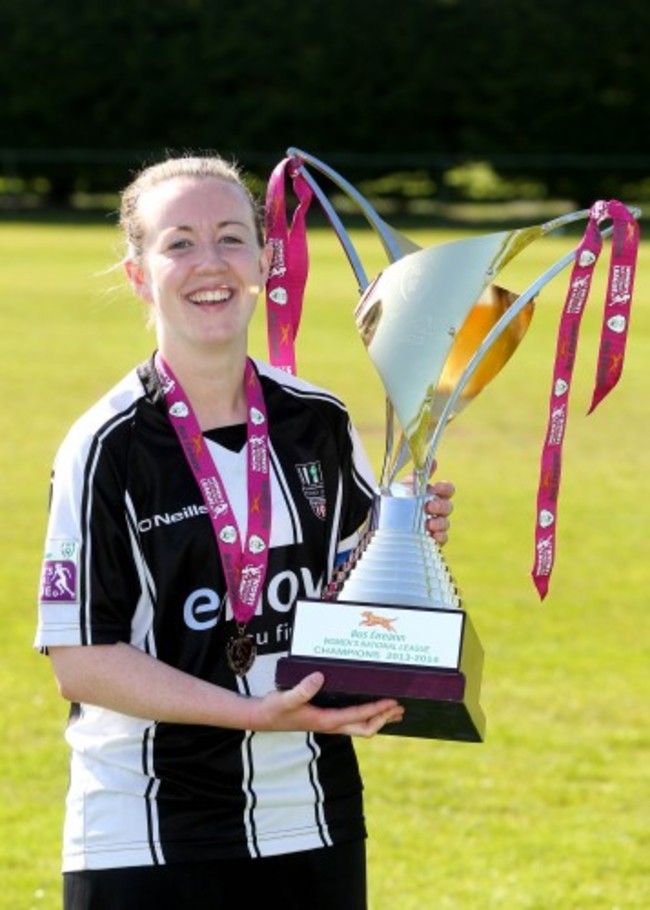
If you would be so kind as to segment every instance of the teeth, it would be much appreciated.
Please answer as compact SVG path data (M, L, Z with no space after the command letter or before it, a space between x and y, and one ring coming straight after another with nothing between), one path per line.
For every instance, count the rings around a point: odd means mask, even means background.
M189 299L195 303L204 303L221 302L227 300L230 296L230 291L225 289L218 290L197 292L191 295Z

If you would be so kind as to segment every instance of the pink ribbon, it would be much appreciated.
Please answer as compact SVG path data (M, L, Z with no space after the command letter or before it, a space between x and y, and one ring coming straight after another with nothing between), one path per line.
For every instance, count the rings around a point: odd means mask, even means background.
M246 361L245 384L247 407L247 444L248 524L243 545L237 522L222 479L209 451L193 409L179 382L158 351L155 362L170 420L201 492L213 529L216 543L220 556L233 613L238 624L245 625L255 613L261 596L267 568L271 526L271 503L268 426L265 403L260 381L250 358Z
M309 266L306 226L306 218L313 192L300 171L301 161L295 157L287 157L276 166L269 180L266 197L266 240L272 247L272 260L266 288L267 330L270 363L292 374L296 373L295 343L300 323L303 301ZM286 210L285 179L287 175L291 178L294 192L299 200L289 229Z
M622 372L629 322L639 238L639 226L632 214L620 201L598 202L592 207L584 237L577 251L562 315L559 326L546 436L542 452L538 490L535 538L535 558L531 575L542 600L547 594L556 552L556 534L562 461L562 449L568 417L568 404L581 320L588 298L595 266L602 248L601 223L610 219L613 225L611 255L595 383L589 413L593 411L617 384Z

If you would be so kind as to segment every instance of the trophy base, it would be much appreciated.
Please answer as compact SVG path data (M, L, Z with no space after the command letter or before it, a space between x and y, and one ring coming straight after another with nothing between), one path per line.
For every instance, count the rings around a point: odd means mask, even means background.
M323 707L340 707L363 703L380 698L395 698L406 708L402 722L387 725L379 732L389 735L469 742L483 742L485 733L485 717L474 695L475 686L469 685L465 673L455 670L373 665L363 662L329 660L316 657L291 656L279 659L276 674L276 684L280 689L291 688L310 673L317 671L324 673L325 683L312 702Z

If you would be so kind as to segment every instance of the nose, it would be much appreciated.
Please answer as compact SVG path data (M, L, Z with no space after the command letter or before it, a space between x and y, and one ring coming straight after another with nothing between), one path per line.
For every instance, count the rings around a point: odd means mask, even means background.
M200 248L197 266L197 271L204 272L222 272L226 270L228 266L227 258L225 257L223 247L216 243L205 243Z

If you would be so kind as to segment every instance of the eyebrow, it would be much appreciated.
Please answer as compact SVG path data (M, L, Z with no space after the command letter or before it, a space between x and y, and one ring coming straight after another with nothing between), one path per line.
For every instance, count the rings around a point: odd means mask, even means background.
M250 230L250 226L244 222L234 219L230 219L217 223L216 227L220 229L230 226L238 226ZM191 232L195 229L189 225L180 224L180 225L171 226L168 230L175 230L189 232Z

